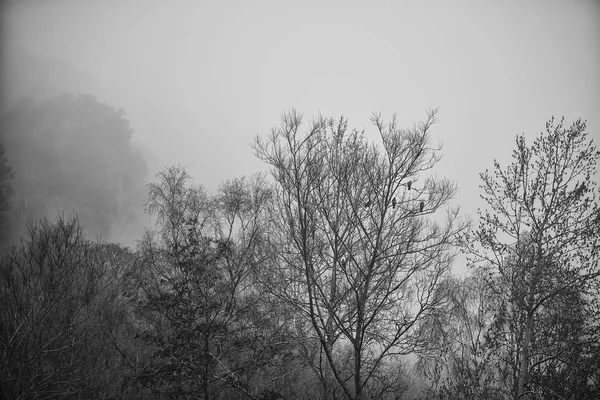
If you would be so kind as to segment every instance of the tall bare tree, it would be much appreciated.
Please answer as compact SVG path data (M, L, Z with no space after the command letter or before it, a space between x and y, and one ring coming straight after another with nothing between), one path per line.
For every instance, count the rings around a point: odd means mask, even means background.
M465 226L457 219L458 209L444 209L456 192L455 184L424 175L439 161L438 149L430 146L430 130L435 121L435 111L430 112L426 121L409 129L399 129L396 118L386 125L378 114L371 119L379 133L382 144L377 145L367 140L362 132L348 130L346 118L336 121L318 116L310 125L306 134L301 134L302 116L295 111L283 113L281 126L273 130L267 139L256 138L254 146L258 157L271 165L276 184L274 229L271 234L275 261L264 277L273 294L294 307L298 314L308 319L324 353L326 373L331 374L348 399L381 398L393 390L380 375L393 365L396 356L415 352L425 346L418 332L419 324L428 314L433 313L441 300L434 295L436 287L452 262L451 246L454 236ZM325 395L331 398L337 388L327 388ZM447 219L441 227L435 220Z
M531 370L552 362L561 361L558 370L574 368L562 357L575 346L584 346L591 338L589 330L583 327L575 338L571 335L568 342L547 343L554 335L544 338L536 334L545 329L543 316L559 311L565 316L572 311L556 304L565 304L567 298L582 298L588 306L598 298L600 219L596 165L600 154L589 138L585 122L578 120L567 128L551 119L546 125L546 131L537 137L531 145L527 145L524 135L517 136L512 163L504 170L496 160L493 173L481 173L483 198L488 204L488 209L481 211L479 227L467 237L464 244L472 259L492 274L495 291L504 297L504 306L499 315L500 326L513 327L504 333L498 332L497 339L506 341L507 362L513 366L513 397L518 398L543 391L543 387L532 387L531 382Z

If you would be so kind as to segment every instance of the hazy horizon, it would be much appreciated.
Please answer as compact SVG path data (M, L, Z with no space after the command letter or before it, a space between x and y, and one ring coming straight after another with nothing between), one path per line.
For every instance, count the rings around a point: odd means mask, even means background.
M340 2L279 2L103 1L17 1L5 3L2 14L3 44L3 109L22 96L43 97L65 92L93 94L98 101L123 110L133 130L133 142L142 149L149 164L149 181L158 170L173 164L185 165L195 181L214 191L223 180L269 169L255 157L250 145L256 135L265 136L280 123L281 112L294 108L304 114L307 123L318 113L336 118L347 116L350 128L365 129L368 137L376 137L370 118L373 112L381 112L386 121L396 112L401 126L409 127L425 118L427 109L439 107L439 121L432 131L433 143L443 142L443 159L433 172L458 182L460 192L454 203L474 219L480 206L478 173L493 167L493 158L505 165L510 161L515 136L523 131L530 140L543 131L548 118L565 116L566 126L581 117L588 120L588 130L596 140L600 137L600 4L592 1L562 2L483 2L461 1L344 3Z

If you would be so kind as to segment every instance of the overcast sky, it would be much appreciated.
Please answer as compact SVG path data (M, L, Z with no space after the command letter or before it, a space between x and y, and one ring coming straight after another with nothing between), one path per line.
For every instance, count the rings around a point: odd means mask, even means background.
M115 107L124 109L135 132L135 140L155 155L153 167L178 163L186 165L196 181L213 190L224 179L266 169L248 145L257 134L265 135L279 123L280 113L295 106L308 120L317 112L333 117L348 116L350 126L375 133L368 119L375 110L388 119L396 112L403 126L424 119L426 109L439 107L439 122L433 129L433 139L444 143L443 160L436 172L457 181L461 190L457 201L467 213L474 214L479 203L478 173L492 166L493 158L508 162L516 133L525 132L530 138L540 133L551 116L565 116L569 123L580 116L588 120L588 130L598 139L600 127L600 1L204 1L43 0L14 2L3 9L3 60L25 54L66 62L84 77L75 84ZM4 69L5 78L10 82L10 70Z

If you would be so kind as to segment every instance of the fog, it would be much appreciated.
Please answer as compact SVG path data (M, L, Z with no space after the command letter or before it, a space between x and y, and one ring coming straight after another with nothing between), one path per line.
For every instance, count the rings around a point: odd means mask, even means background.
M7 1L2 8L2 113L14 110L20 98L29 97L40 105L65 92L77 95L86 94L122 115L131 129L131 139L122 143L122 158L139 148L146 164L136 181L144 186L158 170L173 164L185 165L195 180L213 191L222 180L266 170L249 146L256 135L267 135L272 127L279 125L280 113L293 107L304 113L307 122L318 112L332 117L348 116L350 126L376 134L369 120L372 112L381 112L387 120L396 112L402 125L409 126L425 117L425 109L439 107L439 122L433 129L433 140L443 142L443 160L435 172L457 181L461 192L456 200L466 214L474 215L478 206L478 173L492 167L493 158L505 163L510 159L515 135L522 132L534 138L552 115L566 117L567 124L580 117L588 120L588 130L597 138L600 127L600 6L596 1L562 2L371 2L367 3L319 2L70 1ZM125 234L112 227L97 227L91 231L131 244L149 219L138 215ZM89 157L74 157L66 170L88 170ZM131 205L144 201L133 188L128 188ZM16 156L7 145L9 163L24 165ZM62 146L55 153L67 152L69 147Z
M600 1L592 0L275 1L147 0L5 0L0 2L0 254L0 398L156 399L183 398L258 400L481 398L600 398L600 191L597 187L600 132Z

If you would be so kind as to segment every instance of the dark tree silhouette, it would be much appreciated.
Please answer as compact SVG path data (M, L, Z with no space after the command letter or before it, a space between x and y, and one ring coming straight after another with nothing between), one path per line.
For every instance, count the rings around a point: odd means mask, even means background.
M0 119L2 141L6 148L8 161L15 171L15 176L12 184L15 194L12 199L11 222L17 236L24 234L27 221L47 217L53 217L59 212L76 210L87 232L94 236L100 234L105 238L127 238L127 230L141 213L139 209L143 201L147 168L146 163L141 153L131 142L133 131L123 112L103 103L88 95L76 96L67 94L46 100L20 102Z
M5 232L10 226L10 224L7 215L7 211L11 209L10 201L9 201L14 192L11 182L14 177L14 171L8 163L8 161L6 157L4 143L0 143L0 241L0 245L4 242Z
M121 357L112 340L121 323L118 315L124 306L120 299L122 273L126 266L110 262L104 246L86 241L77 218L60 219L53 223L45 221L29 225L26 239L18 246L13 247L0 259L0 383L1 397L9 399L74 398L100 399L121 397L128 386L124 384L128 373L124 371Z

